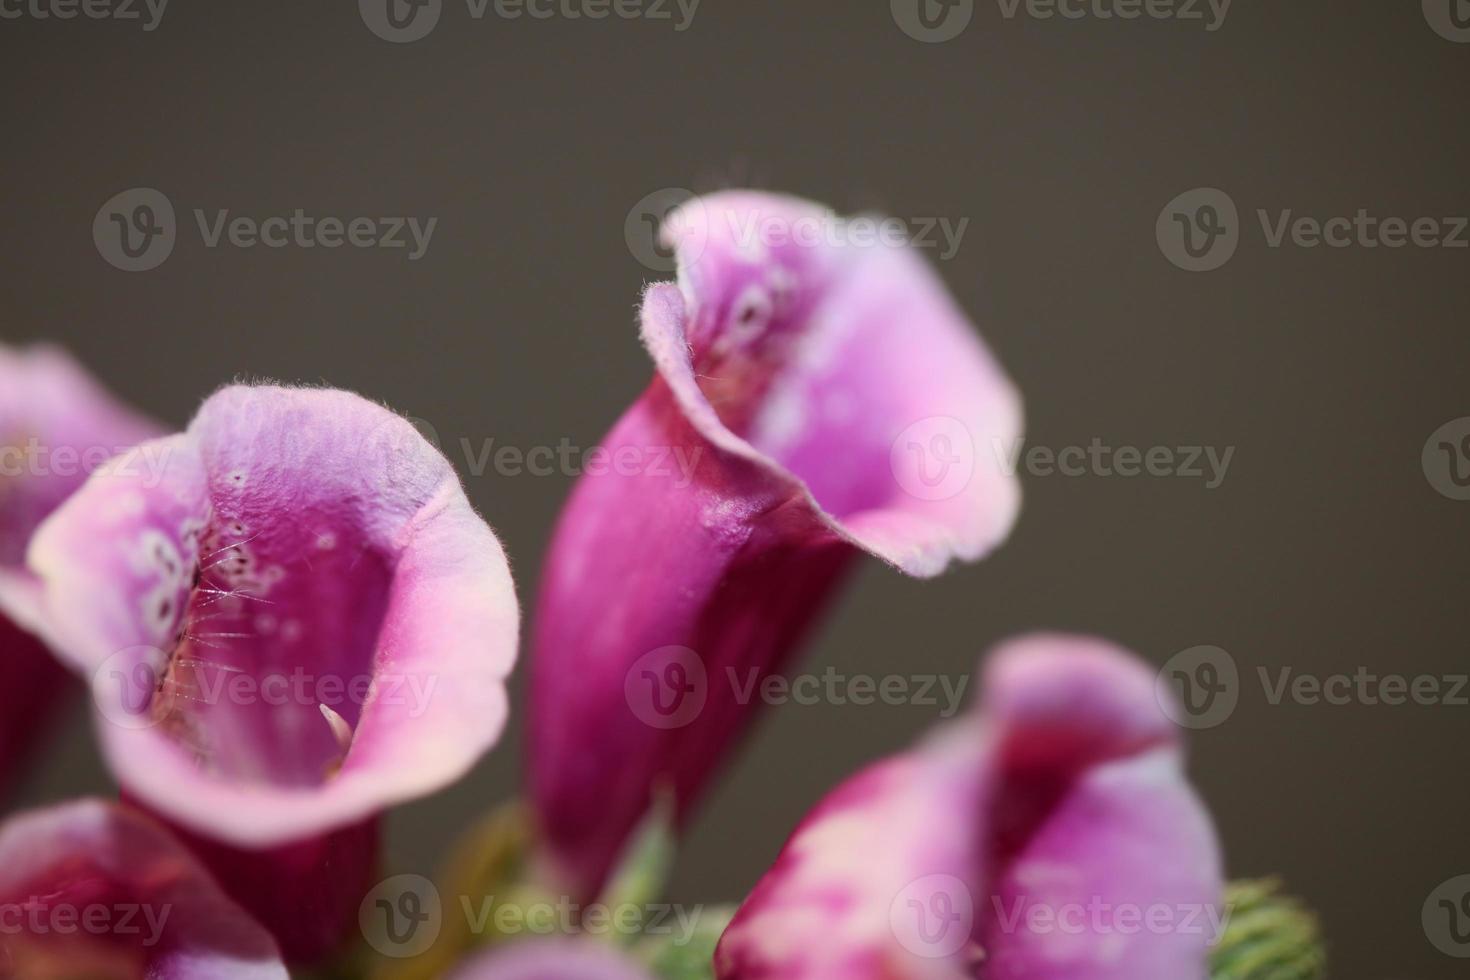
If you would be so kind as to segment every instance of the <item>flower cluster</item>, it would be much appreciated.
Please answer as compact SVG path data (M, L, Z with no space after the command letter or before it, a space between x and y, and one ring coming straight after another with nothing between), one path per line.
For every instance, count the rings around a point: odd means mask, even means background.
M529 805L498 813L466 837L441 884L407 874L382 881L379 826L388 809L448 787L497 743L509 716L506 686L519 647L519 609L507 557L447 460L404 418L351 392L266 385L226 386L173 436L116 403L59 351L0 352L0 780L18 771L74 674L89 687L98 743L122 795L14 815L0 829L0 977L278 978L290 967L350 976L525 980L975 980L1203 980L1229 926L1222 858L1208 813L1185 779L1179 735L1144 663L1099 639L1045 634L1008 641L986 661L979 700L907 751L856 774L813 809L740 908L678 917L688 928L660 929L653 899L676 837L752 719L756 702L721 679L781 682L853 567L867 555L921 579L981 558L1005 539L1020 509L1018 481L976 448L1020 439L1020 398L963 313L911 247L854 236L752 238L740 229L832 219L819 205L769 194L727 192L687 202L665 223L679 278L647 288L639 319L655 377L601 443L608 456L661 449L698 462L686 473L641 466L588 469L578 481L551 540L533 616L527 749ZM442 915L441 891L484 911L473 929Z

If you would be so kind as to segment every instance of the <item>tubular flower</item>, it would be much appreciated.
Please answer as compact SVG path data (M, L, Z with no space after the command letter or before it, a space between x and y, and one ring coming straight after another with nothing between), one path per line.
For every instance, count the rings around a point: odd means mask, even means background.
M129 797L207 846L202 850L231 892L274 929L291 959L311 958L350 927L372 871L376 815L388 806L436 791L465 772L500 736L507 716L505 681L515 656L519 615L506 559L490 528L474 513L450 464L405 420L349 392L232 386L208 399L186 432L138 447L163 463L155 480L141 479L129 453L99 472L39 529L28 552L30 578L19 596L52 645L91 682L104 755Z
M81 801L13 817L0 827L0 908L5 909L5 928L0 931L0 975L35 980L83 977L110 980L285 980L289 977L271 936L221 891L199 863L156 825L134 812L98 801Z
M120 452L158 433L151 424L114 400L70 357L56 348L11 349L0 344L0 596L21 577L26 545L37 526L85 481L87 473ZM67 691L67 673L26 628L0 613L0 793L11 783L41 737Z
M1208 949L1224 933L1223 880L1216 836L1206 811L1185 780L1176 731L1156 702L1153 673L1128 655L1096 640L1038 635L1008 644L988 665L984 702L972 715L940 731L914 750L864 771L834 792L809 815L736 915L716 950L719 980L962 980L1205 980Z
M1005 537L1020 505L1015 477L980 455L1019 436L1018 397L940 281L912 249L864 241L815 205L784 197L734 191L691 201L671 215L663 231L678 260L678 283L651 286L642 300L640 335L658 370L650 386L603 440L604 466L588 465L558 524L539 598L533 666L530 769L550 870L576 894L594 891L657 794L670 792L681 820L750 713L744 683L781 670L857 554L872 554L912 576L935 576L953 560L976 561Z

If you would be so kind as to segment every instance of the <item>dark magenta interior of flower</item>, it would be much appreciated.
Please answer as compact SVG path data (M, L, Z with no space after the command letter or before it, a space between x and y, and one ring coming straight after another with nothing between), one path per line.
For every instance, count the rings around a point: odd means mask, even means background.
M177 611L165 597L153 614L174 624L174 645L151 707L161 729L205 768L233 779L290 787L319 785L335 773L350 745L373 674L375 650L388 605L394 567L392 558L370 544L354 509L265 499L251 493L243 474L229 474L214 486L212 518L186 544L197 542L197 555L185 606Z
M1091 726L1078 715L1075 725L1060 717L1040 725L1023 725L1011 731L1000 753L999 781L984 826L988 833L981 845L985 871L992 883L1004 880L1079 785L1095 767L1138 756L1170 742L1168 730L1116 728L1109 730ZM990 928L997 928L997 920L991 919Z
M39 880L8 889L0 898L6 916L0 935L0 977L28 980L145 980L150 955L167 946L167 936L158 934L166 925L170 912L162 905L151 905L83 855L76 855L64 867L51 869Z
M757 262L731 259L721 265L718 276L708 276L689 330L695 376L701 391L726 427L802 479L826 511L838 518L889 504L895 493L888 457L892 436L882 425L892 415L890 401L905 358L904 351L887 347L893 332L872 330L890 310L840 302L835 267L807 250L790 249ZM844 342L861 334L865 339L860 345Z

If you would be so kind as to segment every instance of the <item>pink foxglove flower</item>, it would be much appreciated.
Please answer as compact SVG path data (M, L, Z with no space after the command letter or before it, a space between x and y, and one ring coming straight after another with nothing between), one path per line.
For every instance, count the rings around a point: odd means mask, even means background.
M115 455L157 434L157 428L111 398L84 370L62 351L52 348L9 349L0 344L0 594L21 577L27 543L37 526L85 481L87 474ZM0 613L0 793L10 783L42 737L68 687L66 671L27 630Z
M0 976L40 980L84 977L99 980L285 980L288 975L270 935L222 892L201 865L161 828L135 812L98 801L80 801L45 810L26 812L0 825Z
M1019 398L961 311L917 251L865 236L812 203L765 194L729 192L689 202L671 216L664 233L678 260L678 283L653 285L643 297L640 333L658 374L602 443L601 467L589 462L558 524L539 598L534 655L529 769L552 870L575 895L594 891L657 793L670 791L681 820L751 713L731 676L756 680L781 670L857 555L869 553L914 576L935 576L951 562L978 560L1007 534L1020 504L1017 481L994 461L996 446L1012 444L1020 429Z
M865 770L834 792L808 816L736 915L717 948L716 969L723 980L1205 980L1208 948L1224 931L1223 880L1216 836L1207 812L1186 781L1176 729L1156 701L1153 672L1115 648L1091 639L1038 635L1010 643L988 664L984 702L971 716L941 730L913 751Z
M186 432L138 448L166 461L156 480L140 477L129 453L97 474L38 530L29 552L30 581L19 593L53 646L92 683L103 753L128 796L198 841L227 888L275 932L290 959L311 959L355 927L357 902L370 886L376 817L386 807L434 792L464 774L498 738L507 718L505 680L515 657L519 613L505 556L490 528L474 513L452 467L407 421L349 392L232 386L208 399Z

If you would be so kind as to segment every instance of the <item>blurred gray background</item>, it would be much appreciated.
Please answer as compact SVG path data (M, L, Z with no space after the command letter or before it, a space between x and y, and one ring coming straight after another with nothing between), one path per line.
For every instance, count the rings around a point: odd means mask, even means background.
M457 444L592 446L651 375L635 334L634 305L650 272L624 240L628 211L655 190L754 184L908 218L970 219L958 251L938 268L1025 394L1031 444L1236 447L1226 479L1026 476L1024 513L1013 539L990 560L923 583L871 565L836 610L805 662L815 672L964 674L997 639L1036 627L1088 631L1114 638L1157 663L1200 643L1228 649L1244 675L1240 705L1228 722L1192 736L1192 769L1221 826L1234 875L1280 872L1325 915L1337 976L1392 979L1462 977L1463 965L1435 950L1420 921L1421 905L1441 881L1470 871L1465 763L1470 706L1270 704L1255 669L1444 675L1470 671L1470 505L1435 492L1420 462L1431 432L1470 413L1469 249L1270 246L1256 215L1444 217L1470 215L1465 114L1470 45L1439 35L1418 0L1238 0L1214 31L1205 19L1046 19L981 0L957 37L925 44L904 33L887 0L703 0L685 31L672 19L473 18L463 0L445 0L437 27L413 44L375 37L353 4L172 2L153 31L143 21L0 19L5 234L0 237L0 334L10 342L46 337L69 346L122 396L178 426L212 388L237 376L327 383L360 391L432 424L511 553L528 618L544 545L570 478L470 474ZM741 898L808 806L859 765L906 745L936 719L937 707L826 705L773 710L709 801L682 855L674 897L690 902ZM259 217L292 214L438 217L429 250L205 247L193 209ZM428 870L456 827L516 791L521 739L514 732L464 784L394 815L390 857L396 870ZM135 186L161 190L180 216L174 252L154 270L127 274L102 260L90 229L104 201ZM1171 199L1198 186L1222 189L1239 208L1237 252L1215 272L1181 272L1156 241L1156 222ZM108 789L81 712L25 797L28 802Z

